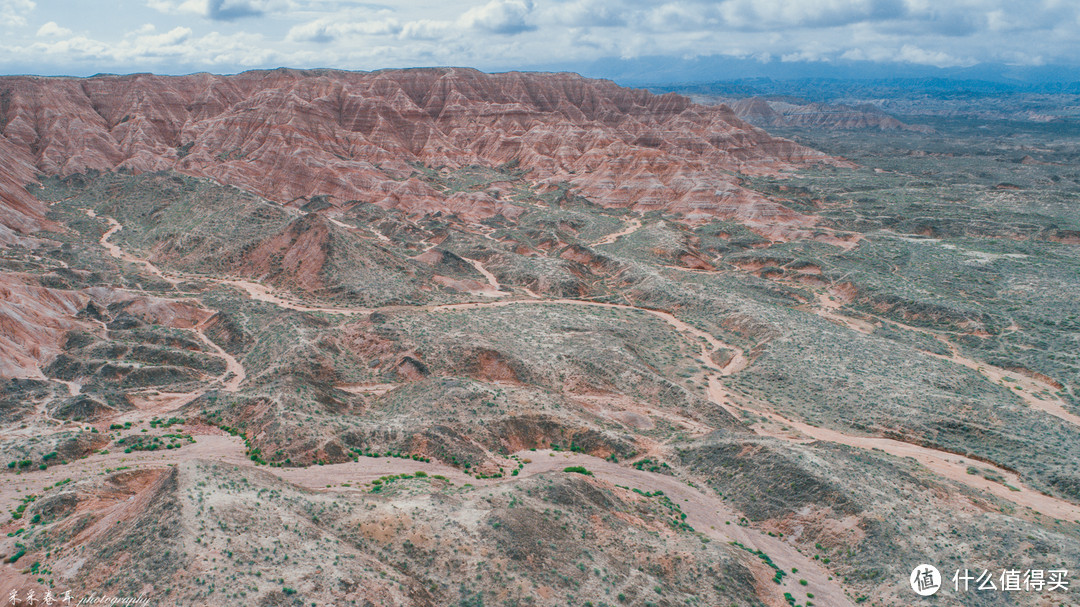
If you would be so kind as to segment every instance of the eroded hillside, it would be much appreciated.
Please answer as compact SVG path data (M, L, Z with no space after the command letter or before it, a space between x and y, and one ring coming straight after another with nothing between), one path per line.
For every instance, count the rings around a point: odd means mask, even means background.
M0 79L5 212L0 277L0 506L10 513L0 543L2 586L150 596L153 604L366 605L910 605L908 574L920 562L942 569L1051 568L1080 558L1080 364L1077 352L1077 174L1063 162L1076 144L1038 131L1022 135L1045 152L1029 163L994 139L966 132L843 134L790 130L810 148L745 125L728 111L564 74L483 74L462 69L352 73L279 71L233 76ZM936 597L941 605L1045 605L1066 600L1053 592L959 594L949 586Z

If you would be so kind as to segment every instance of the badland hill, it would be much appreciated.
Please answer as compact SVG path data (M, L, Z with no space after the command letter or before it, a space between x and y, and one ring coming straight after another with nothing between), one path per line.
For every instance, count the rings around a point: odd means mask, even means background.
M953 589L953 571L1066 570L1080 559L1080 242L1078 139L1070 130L936 118L932 129L904 130L869 108L747 104L789 140L739 120L730 110L566 74L487 74L465 69L390 70L370 73L280 70L232 76L0 77L0 417L0 592L86 596L147 597L152 605L644 606L835 607L912 604L911 568L932 562L947 578L935 605L1059 605L1073 595L1048 587L1019 593Z

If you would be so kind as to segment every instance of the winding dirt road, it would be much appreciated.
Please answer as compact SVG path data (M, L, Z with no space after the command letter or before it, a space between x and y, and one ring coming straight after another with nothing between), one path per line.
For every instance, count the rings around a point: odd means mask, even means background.
M869 450L879 450L901 458L911 458L943 477L992 494L998 497L1048 516L1065 520L1080 520L1080 506L1039 492L1024 485L1017 474L996 466L927 447L892 439L852 435L795 421L782 416L760 403L737 405L738 400L723 386L720 377L733 375L746 368L748 361L742 348L724 342L707 332L692 326L668 312L630 305L572 299L517 299L486 302L476 302L404 308L400 306L389 308L436 312L517 305L569 305L638 311L662 319L678 331L689 335L699 346L699 362L720 376L708 376L708 395L712 402L739 417L738 412L744 411L768 418L780 425L795 429L806 438L794 437L789 433L758 429L767 435L790 441L821 440ZM369 308L332 308L309 306L281 298L265 285L238 279L214 279L201 276L197 278L240 287L252 298L292 310L350 315L371 313L378 310ZM1017 394L1031 405L1076 424L1080 419L1050 401L1038 398L1033 390L1022 390ZM107 218L113 228L100 240L113 256L138 263L161 277L161 272L149 262L126 253L106 238L120 228L113 219ZM986 375L989 365L961 357L952 343L942 339L952 349L953 357L936 356L973 368ZM1010 487L967 472L969 466L990 470L1008 481ZM1008 377L1020 385L1036 386L1037 380L997 368L998 377ZM234 358L230 370L236 375L225 385L235 390L243 380L242 368ZM722 348L733 353L726 365L720 367L711 356ZM610 236L612 242L620 236L631 233L641 226L636 218L623 230ZM477 268L495 286L498 280L485 269ZM834 311L834 306L827 306L831 314L846 318ZM940 340L939 335L924 331Z
M569 465L586 466L601 481L648 491L661 490L686 513L688 523L706 536L724 542L737 541L751 549L761 549L783 568L797 567L808 585L805 589L814 593L818 604L846 607L855 604L823 566L802 554L792 544L738 524L739 515L716 495L689 486L677 478L641 471L580 454L552 453L543 450L518 454L532 460L516 478L477 480L446 464L389 458L362 458L357 462L300 468L261 468L300 486L323 491L362 491L363 487L341 487L342 483L361 484L385 475L423 471L444 476L458 484L469 483L481 487L512 483L539 473L556 473ZM790 420L767 409L762 403L742 404L725 388L722 378L741 372L749 363L744 351L665 312L631 305L570 299L546 299L534 298L415 307L416 311L439 312L516 305L569 305L632 311L658 317L697 345L699 362L708 370L708 395L711 401L738 416L744 410L791 430L783 432L762 428L757 431L792 442L826 441L913 459L934 473L1052 517L1080 521L1080 507L1026 488L1013 473L965 458L900 441L876 437L855 436ZM241 439L214 432L195 434L197 442L173 451L99 455L44 471L28 471L0 485L0 497L5 504L13 503L22 495L64 478L86 475L121 466L162 466L200 458L250 467ZM310 306L278 296L268 287L249 280L193 277L238 287L252 298L291 310L351 315L372 313L375 309ZM203 334L211 316L193 329L201 341L226 361L226 372L214 382L227 391L237 391L247 375L241 363ZM772 570L748 553L744 561L752 569L769 605L784 606L783 592L793 587L772 584ZM123 227L109 218L110 228L100 240L114 257L139 265L151 274L168 279L182 274L173 273L169 278L150 262L126 253L108 239ZM172 411L197 397L201 392L182 394L162 394L156 404ZM967 472L969 466L992 469L1018 490ZM952 361L983 370L989 367L976 361L962 360L954 349ZM501 293L499 282L477 261L474 266ZM712 356L723 349L733 353L724 365L717 364ZM393 389L388 385L346 387L361 391ZM635 231L628 226L619 236Z
M109 238L117 232L124 228L124 226L111 217L104 217L110 227L99 239L99 243L104 246L112 257L140 266L148 273L164 280L175 286L179 281L166 275L150 262L144 259L129 254L124 251L118 246L109 242ZM96 213L91 209L86 209L86 214L93 219L97 217Z
M100 244L105 247L112 257L141 266L149 273L176 285L184 279L207 281L239 288L254 300L270 303L276 306L297 311L351 315L356 314L369 314L374 310L367 308L351 308L307 306L299 302L278 296L272 289L260 283L238 278L220 278L175 271L165 273L148 260L129 254L117 245L109 242L109 238L124 227L111 217L104 217L111 227L99 239ZM86 214L93 218L98 217L92 209L85 209ZM338 223L343 226L351 227Z
M538 450L517 453L528 462L518 475L496 479L477 479L451 466L438 462L419 462L407 459L361 457L359 461L302 468L257 467L296 485L312 490L353 493L369 491L368 483L382 476L423 471L430 475L442 475L455 484L495 489L543 473L560 473L567 466L584 466L601 481L646 492L661 491L687 514L686 522L705 536L726 544L736 541L753 550L761 550L786 570L799 569L799 577L809 581L806 587L798 586L790 577L782 586L772 582L773 571L753 555L737 553L754 574L769 606L785 607L784 592L814 593L822 605L849 607L855 605L837 581L830 579L830 573L817 562L799 552L794 546L757 530L739 525L739 514L715 495L689 486L677 478L634 469L582 454ZM0 483L0 505L13 508L23 496L67 478L84 478L120 468L158 468L196 460L207 460L249 468L255 468L246 457L242 439L216 431L212 433L193 433L196 442L174 450L141 451L125 454L118 449L106 455L96 455L61 466L54 466L44 471L28 471Z

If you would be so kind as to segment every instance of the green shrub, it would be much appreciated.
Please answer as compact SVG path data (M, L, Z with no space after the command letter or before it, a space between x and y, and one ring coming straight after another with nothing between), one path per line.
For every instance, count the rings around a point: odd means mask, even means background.
M593 473L589 471L583 466L572 466L564 468L564 472L568 472L581 474L589 476L593 476Z

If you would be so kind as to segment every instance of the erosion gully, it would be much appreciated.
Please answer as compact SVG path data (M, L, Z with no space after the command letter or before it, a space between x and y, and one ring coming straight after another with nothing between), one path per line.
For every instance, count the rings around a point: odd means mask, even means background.
M585 455L538 450L519 453L530 461L516 477L479 480L445 464L389 458L365 458L352 462L305 468L261 468L288 481L313 490L364 491L359 487L341 488L341 483L361 483L386 475L422 471L442 475L459 484L469 483L483 490L573 465L586 466L601 481L648 491L661 490L682 509L693 529L717 541L738 542L751 549L762 550L787 571L796 566L819 604L842 606L855 605L842 586L828 571L786 541L738 524L740 515L716 494L691 486L675 477L646 472ZM775 422L755 428L758 433L789 442L825 441L912 459L936 474L1053 518L1070 521L1080 520L1080 506L1028 488L1015 473L987 463L911 443L874 436L858 436L786 418L763 404L729 392L722 379L738 373L749 365L743 349L724 342L665 311L625 304L569 299L534 298L394 308L438 313L481 308L529 305L576 306L634 311L661 319L699 347L698 361L712 372L707 376L709 400L739 418L743 412ZM28 471L0 485L0 497L6 504L33 490L68 477L85 476L118 466L163 466L202 458L250 467L241 439L204 427L192 434L198 441L175 451L101 455L42 471ZM149 260L127 253L108 239L124 227L112 218L104 218L110 226L99 241L114 258L136 265L174 285L184 279L204 280L238 288L253 299L294 311L366 316L379 308L312 306L276 293L265 285L240 278L224 278L162 271ZM207 388L196 392L165 395L152 409L156 416L176 410L215 385L227 391L237 391L247 376L243 364L203 334L208 319L193 329L198 338L226 362L227 371ZM750 566L769 604L784 607L783 588L771 582L773 571L748 553L744 561ZM950 342L951 357L940 357L977 370L992 378L1022 379L1029 388L1046 388L1040 380L1015 374L964 358ZM1073 424L1080 424L1080 418L1065 411L1060 404L1023 394L1026 402ZM990 469L1005 478L1013 488L966 472L969 465ZM635 218L623 229L594 244L609 244L641 227ZM510 295L480 263L469 260L499 294ZM718 365L711 356L721 348L735 353L724 366ZM840 315L831 308L822 315Z

